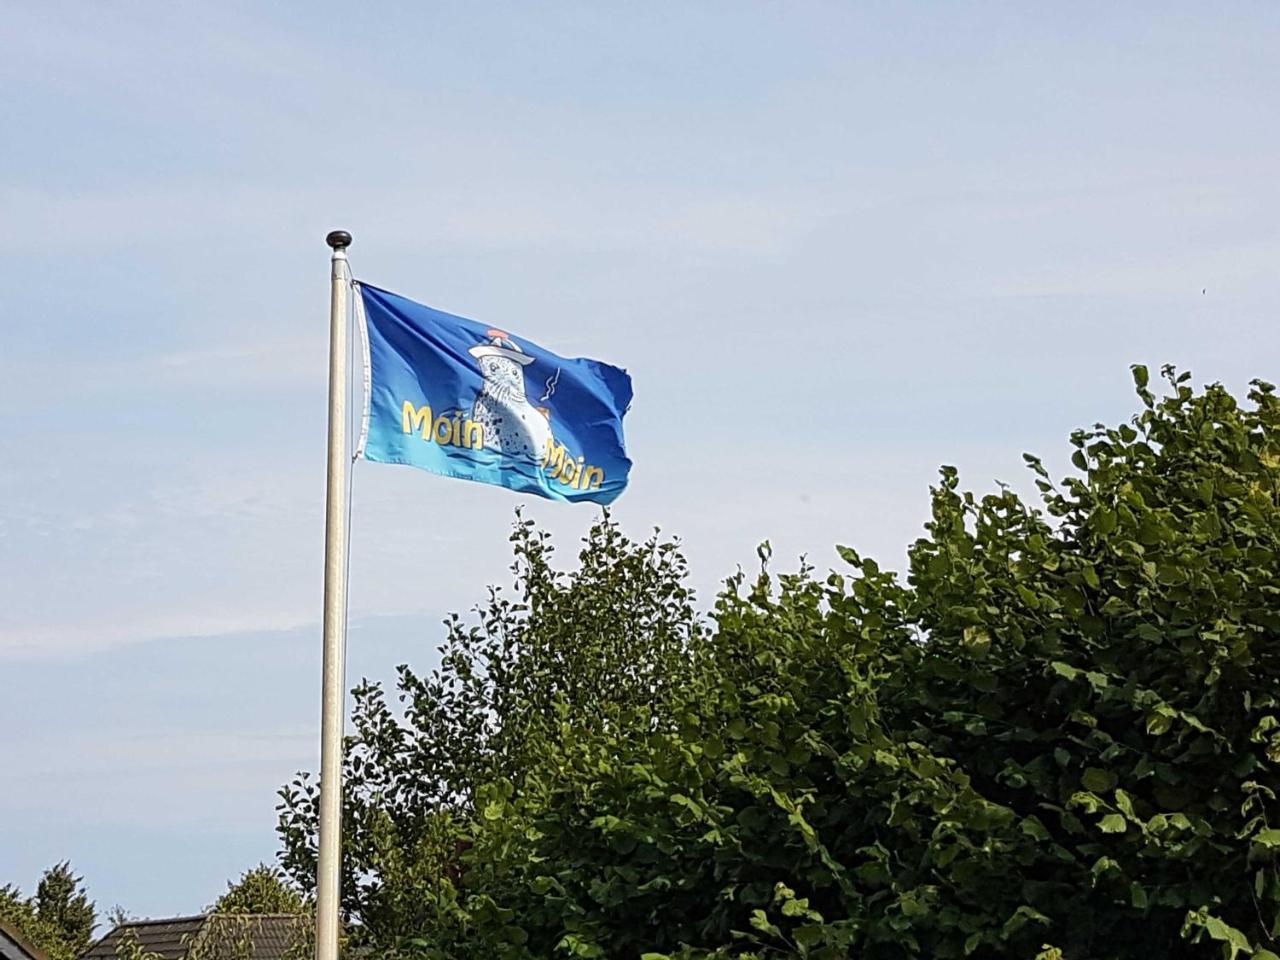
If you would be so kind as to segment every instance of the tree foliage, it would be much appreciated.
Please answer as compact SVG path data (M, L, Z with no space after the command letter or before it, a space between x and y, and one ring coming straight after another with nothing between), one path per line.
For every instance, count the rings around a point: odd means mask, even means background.
M1280 405L1271 386L1257 381L1243 406L1219 385L1196 392L1171 368L1163 397L1151 392L1145 368L1133 369L1141 408L1130 422L1072 435L1073 474L1055 482L1038 458L1026 457L1040 497L1031 505L1007 488L977 497L946 467L932 493L931 516L902 577L843 547L844 572L731 577L714 606L711 629L698 629L675 547L626 545L604 561L601 544L625 543L606 517L592 534L573 575L554 574L545 563L546 539L522 524L516 531L520 601L493 594L481 627L467 633L453 620L442 671L425 684L402 668L403 718L390 711L375 688L362 687L347 762L354 788L347 800L356 883L348 908L385 952L438 958L663 957L982 957L1057 960L1277 956L1280 919ZM285 860L302 870L313 820L304 781L283 792ZM389 891L405 898L393 923L382 923ZM644 582L661 587L668 602L636 590Z
M300 913L282 929L279 923L266 924L275 919L252 913L228 912L212 914L194 934L184 934L178 946L182 960L252 960L259 955L259 948L265 946L264 953L287 960L306 960L314 955L314 938L309 935L312 917ZM174 955L172 940L165 945L166 953L149 950L143 945L135 927L129 927L122 932L115 944L114 953L116 960L167 960ZM282 945L280 941L282 935L288 942Z
M88 899L81 877L76 877L67 860L47 869L38 881L36 894L24 899L19 889L11 885L0 886L0 918L12 924L34 945L46 952L52 960L72 960L88 946L96 923L95 904Z
M135 930L131 929L125 931L117 943L114 951L116 960L165 960L162 954L152 951L146 950L141 944Z
M228 890L210 907L210 912L224 915L303 914L309 908L305 897L293 886L279 869L266 863L246 871L236 882L228 882Z
M447 914L448 893L461 875L461 856L471 842L468 824L480 788L510 781L549 757L548 747L566 716L582 732L602 733L621 709L652 715L673 682L687 674L690 640L699 630L686 580L686 564L673 542L654 536L642 544L630 541L607 516L590 531L571 576L552 567L554 549L547 534L519 516L512 535L516 597L493 587L473 626L454 615L447 622L440 667L423 677L404 664L397 669L401 712L393 711L379 685L366 682L354 689L353 730L344 752L343 905L358 932L379 945L415 936ZM303 774L281 791L280 822L284 868L304 890L314 885L319 791L308 775Z

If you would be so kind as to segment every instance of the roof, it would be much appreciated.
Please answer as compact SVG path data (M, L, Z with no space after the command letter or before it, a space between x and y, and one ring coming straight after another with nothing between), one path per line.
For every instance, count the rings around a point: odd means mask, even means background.
M302 915L282 914L236 915L231 914L206 914L194 916L154 920L133 921L120 925L89 947L79 960L117 960L116 948L131 932L143 950L157 955L164 960L237 960L286 960L290 950L306 927L306 920Z
M47 955L42 951L25 940L18 929L0 918L0 957L4 960L48 960Z

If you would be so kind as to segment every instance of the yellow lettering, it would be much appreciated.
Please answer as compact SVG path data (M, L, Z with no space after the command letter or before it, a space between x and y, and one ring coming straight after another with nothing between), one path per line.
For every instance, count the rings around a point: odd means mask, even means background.
M544 458L546 470L554 477L563 469L566 458L566 448L561 444L555 446L553 441L548 441L546 455Z
M586 490L600 487L605 475L601 468L585 465L585 456L574 458L563 444L557 444L553 441L548 441L542 460L545 471L553 479L579 490Z
M468 419L463 423L462 434L462 445L468 448L476 449L484 447L483 425L479 422Z
M405 400L402 406L402 428L404 433L408 434L420 429L424 440L429 440L432 421L432 411L430 405L425 405L415 408L412 402Z
M435 441L439 444L445 445L449 444L450 438L452 431L451 423L447 417L442 415L437 417L434 423L433 432Z

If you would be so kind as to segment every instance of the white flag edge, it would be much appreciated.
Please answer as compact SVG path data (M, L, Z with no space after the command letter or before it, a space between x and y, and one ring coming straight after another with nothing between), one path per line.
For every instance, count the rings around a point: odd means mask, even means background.
M359 282L352 280L355 324L360 340L362 372L362 384L363 400L360 431L356 447L353 453L353 460L362 457L364 453L368 435L370 415L371 369L369 339L366 314Z

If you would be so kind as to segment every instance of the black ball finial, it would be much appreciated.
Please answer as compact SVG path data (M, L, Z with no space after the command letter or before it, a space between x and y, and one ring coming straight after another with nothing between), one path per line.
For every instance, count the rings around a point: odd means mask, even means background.
M334 251L344 249L352 243L352 237L349 232L341 230L337 230L329 233L326 237L326 242Z

